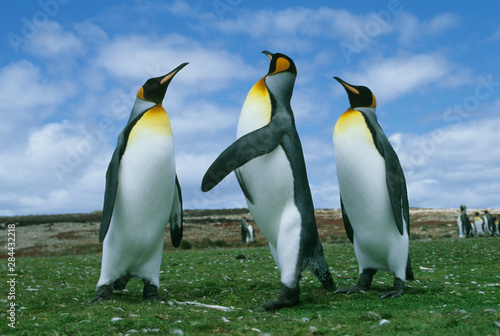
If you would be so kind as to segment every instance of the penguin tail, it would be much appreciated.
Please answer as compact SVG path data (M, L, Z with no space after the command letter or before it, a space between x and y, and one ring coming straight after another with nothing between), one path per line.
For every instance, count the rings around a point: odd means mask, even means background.
M406 280L415 280L415 278L412 269L411 262L409 254L408 257L406 269Z

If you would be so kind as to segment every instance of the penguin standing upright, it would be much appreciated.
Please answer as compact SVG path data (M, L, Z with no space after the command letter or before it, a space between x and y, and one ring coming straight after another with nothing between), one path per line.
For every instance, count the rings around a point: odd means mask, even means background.
M499 236L500 236L500 214L498 215L497 216L497 226L496 235Z
M466 213L466 206L461 204L460 209L460 215L457 217L458 233L459 238L463 238L467 236L467 229L471 227L470 221Z
M458 219L457 218L457 223L459 220L462 226L463 233L464 233L466 238L472 237L473 235L473 231L471 222L468 215L467 214L465 205L461 205L460 209L461 213ZM461 236L459 235L459 237L463 237Z
M284 307L288 307L299 303L299 278L304 268L309 268L318 278L326 289L333 290L335 286L326 261L318 234L315 220L313 203L308 181L300 140L296 130L290 102L297 72L294 62L286 55L264 51L271 61L268 74L258 81L251 89L242 108L237 130L237 140L224 151L219 156L208 169L202 181L202 190L207 191L213 188L226 176L234 170L255 222L268 241L273 257L281 273L281 290L278 298L263 304L262 309L271 311Z
M475 234L478 237L483 237L485 234L485 221L483 217L481 216L479 212L475 212L474 224Z
M241 227L242 243L245 244L253 243L255 242L255 238L253 226L247 222L245 217L243 217L241 221Z
M484 210L485 218L487 223L486 228L488 232L491 236L494 236L496 232L495 220L494 220L492 216L489 212L488 210Z
M166 75L149 79L139 90L128 123L118 137L117 146L114 152L106 174L106 188L99 237L99 241L104 243L100 278L97 284L98 292L92 302L110 299L113 290L123 290L130 278L139 277L144 281L143 300L164 300L158 293L160 268L166 224L170 221L171 239L173 246L178 247L182 239L183 227L181 189L176 175L172 132L168 115L161 105L168 86L173 78L187 63L183 63Z
M351 106L340 116L334 128L333 139L335 154L335 160L340 191L340 198L344 225L348 236L353 245L358 262L360 275L357 285L337 290L336 293L352 293L365 291L370 288L373 276L377 270L390 271L394 274L394 288L381 294L381 298L398 296L403 293L405 281L414 279L409 256L409 209L405 177L396 153L379 125L375 114L376 98L367 87L350 85L339 78L335 77L347 92Z

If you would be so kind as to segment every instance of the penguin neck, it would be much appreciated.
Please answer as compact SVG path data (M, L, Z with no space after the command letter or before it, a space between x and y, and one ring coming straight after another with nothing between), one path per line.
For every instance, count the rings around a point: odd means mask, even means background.
M359 111L366 114L375 114L376 107L357 107L355 108L350 108L353 110Z
M129 120L127 124L138 117L145 112L152 108L157 104L153 102L147 101L143 99L137 97L134 104Z
M269 92L270 92L274 99L278 101L286 107L290 107L290 103L293 91L295 80L296 75L289 72L283 72L273 75L269 75L265 77L265 82Z

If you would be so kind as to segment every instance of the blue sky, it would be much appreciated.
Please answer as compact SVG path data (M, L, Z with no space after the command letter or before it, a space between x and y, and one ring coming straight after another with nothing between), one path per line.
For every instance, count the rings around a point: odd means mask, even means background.
M190 62L172 81L163 104L171 120L174 135L177 169L186 209L246 207L244 199L233 174L209 193L201 193L200 186L202 175L218 154L234 141L240 109L249 90L268 71L268 58L260 51L282 52L294 59L298 69L292 104L303 147L315 208L339 208L339 195L333 153L332 134L335 121L348 106L347 94L332 77L337 76L352 84L369 86L377 97L379 122L397 151L407 178L410 205L416 207L457 207L461 204L481 208L500 208L500 26L497 21L500 3L469 1L379 1L353 2L296 1L278 2L231 0L199 1L171 1L160 4L148 1L100 1L43 0L36 2L12 2L0 23L0 115L3 121L0 125L0 215L87 212L102 209L105 171L120 132L126 123L137 91L148 78L163 75L183 62Z

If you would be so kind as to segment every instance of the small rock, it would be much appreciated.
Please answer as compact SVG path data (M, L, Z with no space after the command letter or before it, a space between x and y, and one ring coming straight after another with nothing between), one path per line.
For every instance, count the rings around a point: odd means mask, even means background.
M372 311L368 311L367 313L366 311L366 315L375 319L381 319L382 317L378 314Z
M224 323L230 323L231 321L224 317L221 318Z
M177 328L173 329L171 329L170 332L170 334L177 335L184 335L184 333L181 329Z
M114 322L122 320L122 318L118 317L113 317L111 320L111 322Z
M385 319L381 319L379 323L379 326L387 324L391 323L390 322L390 321Z

